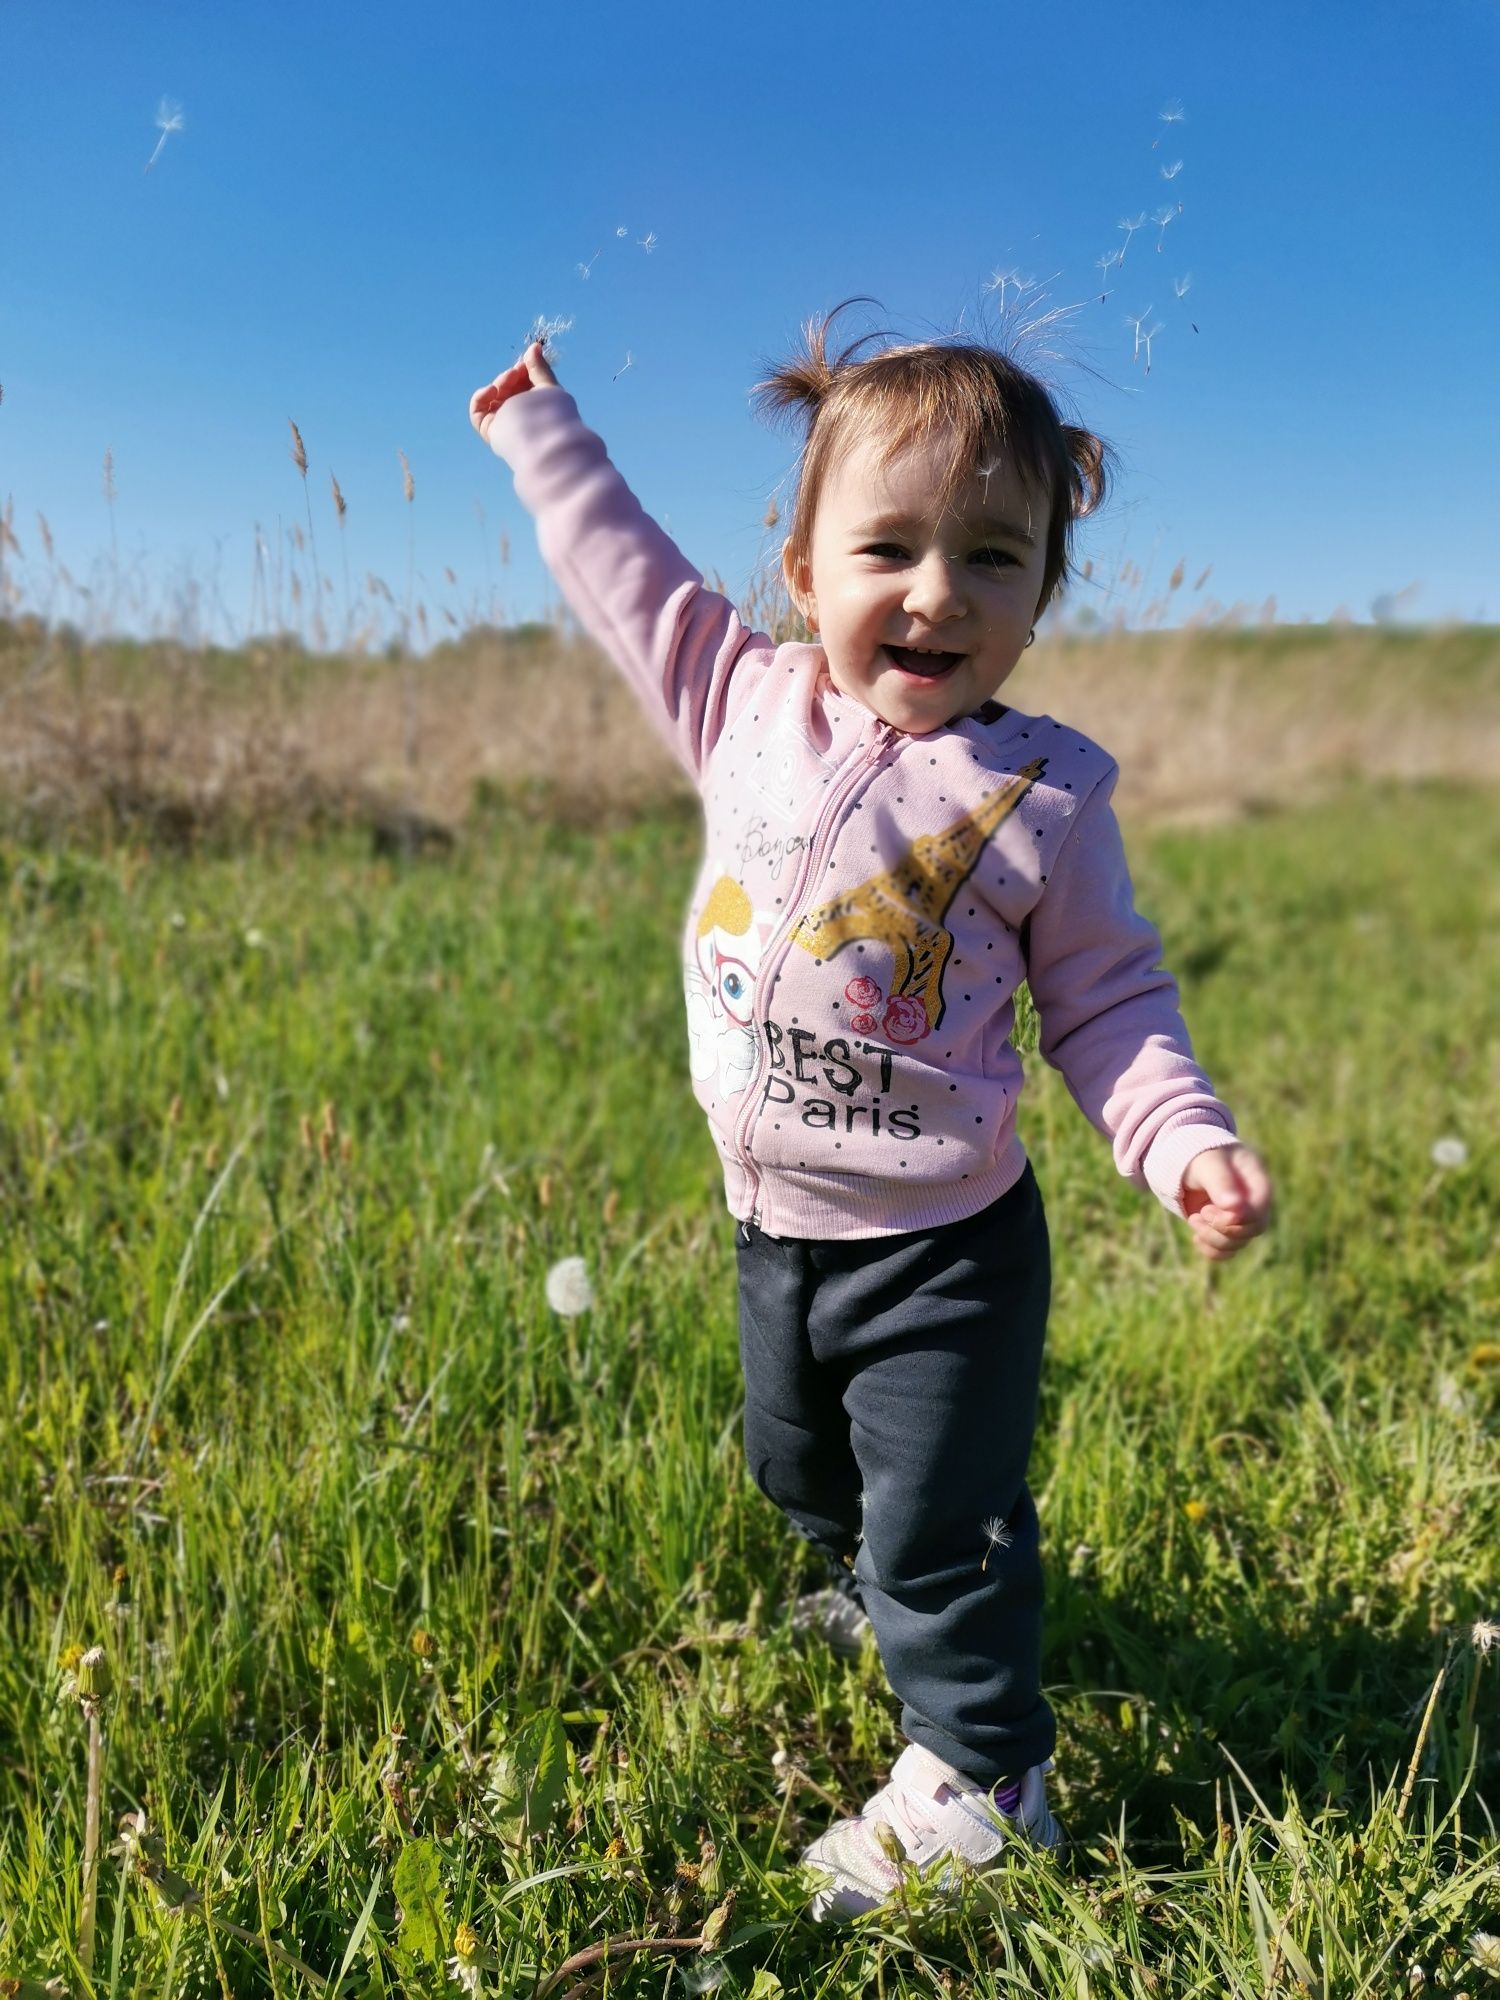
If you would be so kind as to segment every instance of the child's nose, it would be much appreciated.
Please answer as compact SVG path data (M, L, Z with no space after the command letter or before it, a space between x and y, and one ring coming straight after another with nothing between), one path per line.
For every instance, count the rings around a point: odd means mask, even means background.
M963 601L959 583L946 559L940 555L932 555L919 564L910 584L906 600L907 608L928 618L937 618L961 610Z

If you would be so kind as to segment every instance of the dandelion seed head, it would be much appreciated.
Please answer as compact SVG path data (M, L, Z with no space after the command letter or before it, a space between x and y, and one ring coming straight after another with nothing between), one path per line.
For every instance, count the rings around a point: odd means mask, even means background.
M548 1304L561 1317L575 1317L590 1309L595 1301L585 1260L581 1257L569 1257L559 1261L548 1271L545 1287Z
M529 346L534 343L540 343L545 354L551 350L558 339L572 328L574 321L572 316L555 316L550 318L539 314L533 321L524 345Z
M1469 1156L1467 1145L1461 1138L1454 1136L1443 1136L1432 1144L1430 1156L1434 1164L1444 1169L1455 1169L1466 1165Z
M1473 1648L1482 1655L1488 1655L1500 1642L1500 1622L1490 1619L1479 1619L1472 1625L1470 1637Z

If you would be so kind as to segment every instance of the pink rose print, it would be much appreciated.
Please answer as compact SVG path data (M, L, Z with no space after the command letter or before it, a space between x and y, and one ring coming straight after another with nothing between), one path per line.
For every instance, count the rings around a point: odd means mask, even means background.
M849 1023L850 1032L861 1034L870 1034L877 1031L879 1024L875 1016L871 1012L863 1011L851 1016Z
M884 1029L889 1041L907 1045L917 1042L930 1032L930 1026L924 1006L912 996L894 995L886 1003L884 1014Z
M845 987L845 997L851 1004L862 1009L872 1009L879 1005L883 996L879 984L870 977L862 976L852 979Z

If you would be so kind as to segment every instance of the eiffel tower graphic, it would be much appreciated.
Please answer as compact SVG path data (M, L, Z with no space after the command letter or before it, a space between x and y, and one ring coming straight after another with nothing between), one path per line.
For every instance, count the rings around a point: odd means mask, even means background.
M923 1004L930 1030L937 1027L945 1010L940 980L954 941L942 921L958 889L973 868L990 833L1011 814L1047 766L1045 757L1029 762L941 833L918 836L895 866L800 916L789 940L821 959L832 958L845 944L857 940L876 940L892 952L891 995L912 995Z

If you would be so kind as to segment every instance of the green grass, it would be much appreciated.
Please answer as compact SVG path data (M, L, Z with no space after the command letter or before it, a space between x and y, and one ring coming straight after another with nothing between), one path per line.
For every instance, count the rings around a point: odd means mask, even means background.
M1496 1684L1469 1630L1499 1610L1494 1117L1500 1076L1500 823L1492 796L1443 788L1355 790L1312 811L1132 843L1139 898L1161 924L1202 1060L1278 1177L1274 1235L1212 1273L1177 1222L1114 1177L1107 1148L1034 1055L1021 1119L1049 1208L1057 1278L1034 1476L1050 1578L1045 1675L1062 1728L1053 1798L1073 1838L1061 1858L1016 1857L953 1913L910 1904L842 1933L807 1924L794 1866L800 1844L883 1781L901 1739L880 1667L792 1649L782 1631L804 1555L741 1465L731 1222L687 1078L674 955L698 834L682 813L593 837L502 814L477 823L452 861L392 869L354 843L197 859L0 847L8 1028L0 1086L0 1426L0 1973L88 1988L76 1964L87 1730L59 1672L69 1645L104 1644L120 1686L107 1706L105 1827L144 1807L167 1893L104 1859L94 1979L109 1995L292 1994L311 1986L279 1950L359 1994L457 1991L423 1956L467 1920L490 1955L482 1990L513 1995L605 1936L690 1935L733 1888L725 1951L643 1954L609 1971L610 1993L853 1994L1398 1994L1419 1962L1433 1991L1485 1990L1467 1940L1500 1927ZM548 1311L545 1273L565 1255L587 1259L598 1303L573 1321ZM1441 1170L1429 1150L1445 1134L1467 1142L1468 1164ZM514 1797L529 1768L537 1784L528 1827Z

